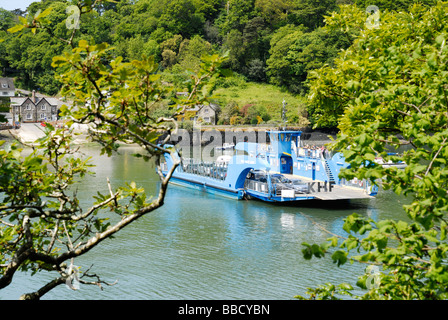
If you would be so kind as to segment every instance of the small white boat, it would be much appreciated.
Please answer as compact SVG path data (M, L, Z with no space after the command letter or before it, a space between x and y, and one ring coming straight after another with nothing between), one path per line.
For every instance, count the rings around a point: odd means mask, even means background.
M377 157L376 159L375 157L375 163L382 165L383 168L388 168L395 167L401 169L402 169L406 168L407 164L403 161L395 162L390 161L392 160L386 161L381 157Z
M232 143L224 143L223 146L218 146L214 148L217 150L223 150L232 149L236 146Z

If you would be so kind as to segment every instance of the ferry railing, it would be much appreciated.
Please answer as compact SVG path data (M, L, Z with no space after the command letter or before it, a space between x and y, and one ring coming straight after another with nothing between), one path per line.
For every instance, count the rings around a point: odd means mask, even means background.
M352 187L354 188L363 189L366 191L367 191L370 184L366 179L362 179L362 180L355 178L351 180L346 180L345 178L341 178L343 179L340 179L340 184L344 186Z
M323 160L327 159L331 159L331 154L327 149L306 147L300 147L294 151L296 151L296 156L299 157L315 159L319 159Z
M182 171L186 173L194 174L207 177L218 180L225 180L227 173L228 166L226 163L218 164L211 162L203 162L196 159L190 158L184 158L182 161Z
M269 190L268 183L260 181L254 180L246 180L245 185L244 184L245 189L259 192L269 194L270 193L275 196L284 197L286 193L288 195L285 197L294 197L303 196L305 192L300 192L302 191L297 190L293 187L291 187L279 184L273 184L272 186L271 193Z
M246 180L245 184L245 188L251 190L264 193L268 193L269 191L268 184L260 181L250 180Z

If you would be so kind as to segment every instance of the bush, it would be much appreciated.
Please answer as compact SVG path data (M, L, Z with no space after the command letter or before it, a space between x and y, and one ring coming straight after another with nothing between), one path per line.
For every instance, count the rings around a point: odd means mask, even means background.
M253 59L255 60L250 61L248 67L248 78L253 81L258 82L262 82L266 80L266 69L265 64L262 60L258 59Z
M193 121L189 120L184 120L186 121L181 122L179 127L182 129L184 129L188 131L193 131L194 124Z
M246 88L247 86L247 82L245 77L241 75L234 73L234 75L230 77L226 77L218 79L216 86L219 88L224 88L237 87L241 89Z
M242 124L242 120L241 116L235 115L230 118L230 125L235 125Z

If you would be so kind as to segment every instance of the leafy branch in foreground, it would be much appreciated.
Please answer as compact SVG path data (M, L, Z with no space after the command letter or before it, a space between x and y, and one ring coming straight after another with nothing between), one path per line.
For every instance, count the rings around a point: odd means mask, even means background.
M22 299L38 299L58 285L71 281L75 274L81 283L101 285L107 283L88 270L78 276L74 266L74 259L90 251L102 242L141 217L163 205L169 180L178 163L173 166L165 177L162 173L159 160L167 153L176 153L173 149L163 148L172 132L177 130L177 123L171 118L154 118L152 114L156 104L167 97L172 88L161 81L157 65L152 57L125 63L122 58L110 56L110 47L106 44L94 44L82 39L75 46L73 33L68 43L70 47L64 54L53 58L53 64L63 85L61 93L71 104L61 107L61 116L69 119L68 128L73 122L89 126L91 138L102 145L102 152L110 155L123 144L132 143L141 146L141 155L145 160L154 159L161 182L158 194L151 198L132 181L114 191L107 180L108 193L95 195L90 208L82 208L76 194L76 182L88 173L91 166L88 161L79 157L78 150L72 147L73 133L66 129L56 129L49 124L46 128L46 136L39 140L29 156L22 156L21 150L14 144L8 148L0 149L0 242L2 249L0 256L0 289L7 287L11 283L16 272L30 270L34 273L43 271L56 272L60 275L35 292L22 295ZM193 84L188 100L182 102L183 108L205 101L213 88L207 85L222 73L221 64L226 58L214 55L205 58L198 73L192 74ZM25 20L21 21L23 27L15 27L10 31L18 32L28 28L36 28L36 32L46 29L45 22L41 13L31 25ZM87 12L99 2L86 1L78 3L83 12Z
M345 219L344 229L349 235L344 239L332 237L323 245L305 245L304 258L322 257L331 251L333 261L339 266L355 262L378 266L379 270L376 286L365 285L369 275L361 275L357 284L366 292L357 298L368 299L448 299L447 233L448 191L448 112L448 87L447 68L448 54L447 37L448 7L442 2L430 9L416 4L407 12L382 12L379 28L363 28L351 47L341 54L337 60L335 68L325 67L318 71L311 80L310 100L318 107L322 121L327 117L338 120L341 133L333 148L342 151L351 167L342 173L346 179L358 178L381 182L383 188L408 197L410 203L402 207L407 221L384 220L374 221L354 214ZM406 161L406 169L384 168L374 162L376 156L381 156L387 161ZM312 289L308 292L312 299L334 297L335 287ZM343 7L341 13L333 15L327 27L338 27L340 23L333 25L334 21L352 21L348 13L354 10Z

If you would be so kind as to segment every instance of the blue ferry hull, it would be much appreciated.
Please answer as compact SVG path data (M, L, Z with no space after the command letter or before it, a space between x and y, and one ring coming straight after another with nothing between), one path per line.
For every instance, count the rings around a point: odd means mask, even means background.
M245 196L249 199L256 199L267 202L274 202L272 203L281 202L279 203L286 202L295 202L307 200L314 200L317 198L314 196L310 195L306 195L295 197L287 197L275 196L264 193L251 190L245 190Z
M202 183L194 180L194 177L189 178L187 177L182 178L178 176L174 176L170 179L170 183L181 186L194 189L201 191L226 197L235 200L240 200L244 198L244 189L237 190L225 188L224 187L215 185L209 182L204 182Z

